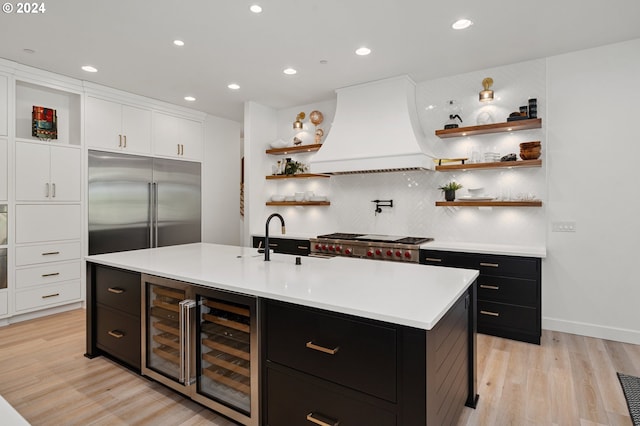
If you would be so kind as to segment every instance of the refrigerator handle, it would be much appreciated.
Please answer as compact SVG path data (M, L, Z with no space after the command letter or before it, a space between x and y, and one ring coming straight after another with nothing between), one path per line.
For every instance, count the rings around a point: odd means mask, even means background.
M154 192L153 187L154 183L148 182L148 196L149 200L148 205L148 227L149 231L148 240L148 247L153 248L154 246L153 230L154 226L153 210L154 200Z
M192 367L191 363L194 358L193 353L194 347L192 347L193 338L192 333L194 326L193 309L195 308L196 304L194 300L187 299L179 302L179 316L180 338L180 375L179 382L185 385L189 385L194 382L194 378L192 375Z
M153 215L154 219L153 221L152 228L154 235L154 245L151 247L158 247L158 183L153 183L154 192L154 196L153 207L154 210Z

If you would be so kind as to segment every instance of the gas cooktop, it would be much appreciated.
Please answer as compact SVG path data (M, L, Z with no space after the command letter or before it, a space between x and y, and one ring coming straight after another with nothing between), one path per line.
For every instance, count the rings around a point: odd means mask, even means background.
M331 233L333 234L320 235L316 238L321 239L336 239L353 241L376 242L383 242L399 244L403 244L416 245L425 243L433 240L433 238L425 237L412 237L394 236L375 234L365 234L343 233Z

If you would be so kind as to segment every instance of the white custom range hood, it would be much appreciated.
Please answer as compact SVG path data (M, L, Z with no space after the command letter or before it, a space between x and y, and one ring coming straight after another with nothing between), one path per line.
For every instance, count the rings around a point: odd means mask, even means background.
M429 154L425 144L424 135L418 119L415 100L415 83L406 75L343 88L337 90L337 104L335 116L329 133L323 145L311 160L311 172L316 173L342 174L430 169L434 168L433 156Z

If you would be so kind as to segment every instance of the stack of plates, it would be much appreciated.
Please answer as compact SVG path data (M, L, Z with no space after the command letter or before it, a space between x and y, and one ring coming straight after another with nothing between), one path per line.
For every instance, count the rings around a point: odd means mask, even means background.
M485 162L499 162L501 157L500 154L501 153L493 152L486 152L484 155Z

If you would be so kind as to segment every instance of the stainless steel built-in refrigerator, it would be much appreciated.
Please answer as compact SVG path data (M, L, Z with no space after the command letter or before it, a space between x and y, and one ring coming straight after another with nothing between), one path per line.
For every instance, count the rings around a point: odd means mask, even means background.
M97 151L89 151L88 162L88 212L89 254L96 254L188 243L201 241L201 163L147 157Z

